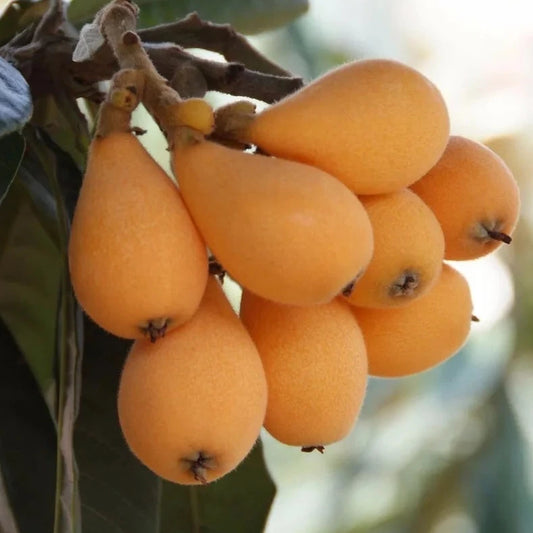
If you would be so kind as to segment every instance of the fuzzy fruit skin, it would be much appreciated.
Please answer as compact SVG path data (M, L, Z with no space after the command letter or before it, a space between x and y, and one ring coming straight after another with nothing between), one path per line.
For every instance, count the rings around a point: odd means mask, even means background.
M292 305L305 305L323 303L331 300L366 267L372 255L373 241L371 225L363 206L354 194L341 183L325 172L302 164L255 154L248 154L206 141L174 150L174 167L185 202L203 236L219 262L238 283L264 298Z
M118 398L119 421L125 438L131 450L140 461L162 478L181 484L190 485L200 483L191 472L187 459L194 459L200 451L212 459L211 468L204 473L207 482L217 479L235 468L247 455L257 440L264 419L267 397L266 380L257 349L228 302L219 284L214 278L210 278L200 308L191 320L153 344L143 339L135 342L125 363L121 377Z
M268 385L268 403L264 426L273 437L286 444L305 447L321 446L338 441L348 434L358 417L365 395L368 374L366 351L361 331L347 304L338 298L326 304L306 307L281 305L261 298L245 290L242 297L240 315L259 351L264 367Z
M418 196L408 189L403 189L397 192L381 195L362 196L361 200L368 214L372 224L374 237L374 252L371 262L363 275L357 282L348 300L352 304L357 306L381 308L404 305L426 293L437 279L440 273L444 256L444 236L438 221L432 211ZM411 293L405 294L394 293L394 283L407 271L417 276L417 285Z
M421 372L433 367L454 355L465 342L470 331L472 314L472 303L468 282L459 272L447 264L443 264L439 278L429 292L405 306L387 309L378 309L351 307L363 333L367 349L369 370L369 375L384 377L401 377Z
M378 194L392 192L409 185L426 173L437 161L445 148L449 134L449 118L445 103L438 89L418 71L395 61L380 59L372 59L353 62L332 70L298 91L261 112L252 123L246 133L250 141L272 155L306 163L323 169L338 178L357 194Z
M103 138L96 138L91 145L87 168L72 223L69 246L69 268L76 297L88 315L103 328L119 337L138 338L144 335L139 327L151 320L168 316L170 329L188 320L197 309L205 289L208 272L206 248L184 204L178 189L132 134L115 133Z
M516 225L520 207L520 198L518 186L510 170L499 156L484 145L460 136L452 136L440 160L425 176L410 187L432 209L440 223L445 237L445 258L452 260L470 260L486 255L500 246L503 242L493 239L485 239L482 224L511 236Z

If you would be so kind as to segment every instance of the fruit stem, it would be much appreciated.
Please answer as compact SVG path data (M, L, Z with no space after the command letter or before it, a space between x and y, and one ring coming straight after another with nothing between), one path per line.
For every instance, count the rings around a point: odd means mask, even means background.
M301 451L307 453L314 452L312 451L316 450L322 454L324 453L325 449L326 448L322 445L318 445L316 446L306 446L301 448Z
M112 83L105 100L100 107L95 135L98 137L104 137L114 132L130 132L135 133L136 128L131 128L130 122L132 113L139 103L142 96L144 85L144 79L142 71L131 69L123 69L116 73L112 79Z
M506 233L493 230L486 229L487 234L491 239L495 240L500 241L506 244L510 244L512 242L512 238L507 234Z
M184 127L192 129L196 124L183 123L183 113L180 113L180 106L184 102L176 90L170 86L165 78L159 74L149 57L136 30L137 17L139 9L134 3L128 0L113 0L97 13L95 20L98 24L101 33L112 50L121 69L134 69L142 71L144 78L144 90L142 96L142 102L158 124L172 147L172 142L175 136L174 130ZM203 133L196 131L196 137L203 138Z
M471 317L471 321L476 322L480 322L480 320L476 315L472 315Z
M229 140L234 142L239 148L244 149L253 144L249 138L247 131L255 118L256 105L248 101L237 101L218 108L215 113L215 128L211 136L216 140L221 139L227 142Z

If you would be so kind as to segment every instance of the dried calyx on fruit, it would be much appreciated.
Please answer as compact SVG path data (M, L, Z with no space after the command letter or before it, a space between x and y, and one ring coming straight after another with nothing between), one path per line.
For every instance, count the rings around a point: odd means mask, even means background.
M461 136L452 136L440 160L425 176L410 187L433 211L442 227L445 239L445 258L452 260L466 260L478 258L492 252L503 243L509 244L518 218L520 203L518 186L510 170L502 159L487 147L479 143Z
M426 293L437 279L440 272L444 255L444 237L440 226L433 212L418 196L408 189L403 189L397 192L380 195L362 196L361 200L369 216L372 225L374 237L374 254L368 267L348 297L348 301L354 305L369 307L390 307L404 305Z
M185 485L202 484L215 480L232 470L245 458L257 440L264 419L267 397L267 389L264 372L256 347L227 300L218 281L211 275L198 311L190 321L168 334L164 340L154 344L141 339L135 342L127 358L121 375L118 399L118 412L122 431L131 450L147 467L165 479Z
M352 308L364 336L367 349L369 370L370 375L384 377L399 377L418 373L433 367L454 355L465 342L471 327L472 315L472 304L470 290L465 278L448 264L444 264L436 282L426 294L404 306L395 308L379 309L356 307Z

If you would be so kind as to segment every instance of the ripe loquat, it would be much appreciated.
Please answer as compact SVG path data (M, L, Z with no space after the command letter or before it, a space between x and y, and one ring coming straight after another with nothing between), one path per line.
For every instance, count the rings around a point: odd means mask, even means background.
M265 427L273 437L286 444L300 446L306 451L316 448L322 450L324 445L338 441L348 433L355 423L364 399L367 381L367 358L362 334L348 304L338 298L326 304L311 306L292 306L274 303L259 297L245 290L242 297L240 315L257 347L264 366L268 387L268 398Z
M438 89L421 73L396 61L381 59L371 59L349 63L333 70L258 114L243 133L244 139L259 146L267 153L313 165L330 173L339 179L357 194L376 194L392 192L409 185L426 173L437 161L445 148L449 133L449 120L446 106Z
M189 319L197 309L205 289L208 269L206 248L184 204L176 186L142 146L136 137L129 133L113 133L105 137L94 139L90 149L87 168L73 218L69 244L69 265L72 284L79 303L91 318L104 329L118 336L132 339L147 336L154 339Z
M464 277L456 270L447 264L443 264L441 273L437 281L426 294L402 307L383 309L352 307L353 311L363 333L367 349L369 370L369 375L385 377L399 377L421 372L438 364L455 354L464 343L470 330L472 315L472 303L469 287Z
M372 255L373 241L371 225L365 210L355 195L341 183L328 174L311 166L256 154L243 153L208 141L174 147L174 167L184 199L206 243L221 264L238 283L264 298L287 304L302 305L328 302L365 269Z
M469 260L483 256L493 251L503 243L510 243L512 234L517 222L520 204L519 189L511 172L503 160L495 153L483 145L472 140L459 136L452 136L443 155L438 162L425 176L410 187L433 211L442 227L445 239L445 258L452 260Z
M436 280L440 273L444 256L444 237L440 226L433 212L418 196L407 188L393 193L360 197L372 224L374 239L374 253L368 268L356 283L348 301L354 305L368 307L386 307L403 305L424 294Z
M218 282L210 276L204 297L198 311L190 321L173 331L155 344L142 339L135 342L126 360L121 377L118 398L119 421L125 438L131 450L140 461L162 478L178 483L188 485L211 482L232 470L245 458L258 438L264 419L267 397L266 380L257 349L227 300Z

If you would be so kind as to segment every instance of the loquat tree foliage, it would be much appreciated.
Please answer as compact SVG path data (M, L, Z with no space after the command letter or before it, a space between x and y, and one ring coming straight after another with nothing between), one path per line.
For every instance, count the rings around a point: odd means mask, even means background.
M258 52L243 35L285 25L307 9L306 0L199 2L191 14L189 2L110 0L14 0L0 12L0 354L3 369L0 379L0 530L8 533L125 531L129 533L258 532L264 528L276 490L263 458L262 429L280 442L305 452L319 452L346 437L357 423L371 376L400 377L428 370L455 355L469 336L474 306L467 281L445 261L472 259L511 242L520 204L518 187L506 163L484 146L450 134L448 109L436 85L411 67L385 58L352 61L307 84ZM166 174L137 138L147 133L132 121L132 112L142 104L164 136L172 176ZM227 275L243 290L239 313L230 305L223 283ZM233 102L213 110L207 92L236 96ZM445 205L452 180L463 201ZM455 249L483 245L483 252L455 253ZM208 59L191 48L219 53L222 59ZM268 105L257 112L255 101Z

